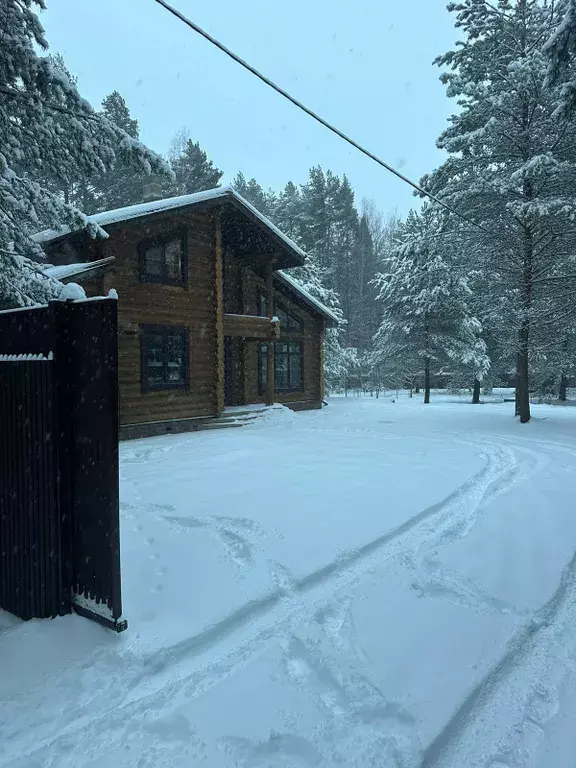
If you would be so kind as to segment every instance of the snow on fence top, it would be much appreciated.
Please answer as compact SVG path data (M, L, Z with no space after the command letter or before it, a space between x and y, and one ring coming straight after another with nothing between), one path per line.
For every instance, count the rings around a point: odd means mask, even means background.
M340 324L340 319L335 313L314 297L292 276L282 270L278 270L275 275L282 282L299 294L300 294L304 301L315 308L320 314L329 319L338 325Z
M197 193L149 202L94 214L86 217L87 222L95 224L101 227L117 223L163 211L191 206L221 198L231 198L257 218L263 225L277 236L285 245L302 259L306 260L306 255L295 242L274 225L270 220L231 187L222 187ZM69 227L58 230L50 229L35 234L32 239L41 245L71 233Z
M53 352L49 352L47 356L40 354L29 354L7 355L0 355L0 362L33 361L49 361L53 360Z

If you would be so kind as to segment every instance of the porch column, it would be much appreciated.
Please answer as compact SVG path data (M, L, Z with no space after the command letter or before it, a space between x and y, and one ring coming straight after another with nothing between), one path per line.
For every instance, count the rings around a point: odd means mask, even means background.
M267 348L267 382L266 403L269 407L274 404L275 386L275 377L274 362L275 360L274 349L275 351L274 342L269 341ZM269 263L266 268L266 295L268 315L271 321L274 315L273 286L273 267Z
M322 331L321 329L319 344L320 342L320 368L319 375L320 397L321 405L325 397L325 373L324 369L325 365L325 323L322 319Z

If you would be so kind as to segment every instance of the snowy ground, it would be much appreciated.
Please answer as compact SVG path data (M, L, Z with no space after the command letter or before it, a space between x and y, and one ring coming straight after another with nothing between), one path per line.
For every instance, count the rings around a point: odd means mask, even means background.
M296 415L282 409L243 429L156 438L121 445L124 604L130 630L119 637L79 617L23 624L0 612L0 767L5 768L226 768L391 767L573 768L576 763L576 557L576 409L535 405L533 422L523 427L512 419L513 403L466 404L459 398L441 397L425 408L419 398L335 398L327 410Z

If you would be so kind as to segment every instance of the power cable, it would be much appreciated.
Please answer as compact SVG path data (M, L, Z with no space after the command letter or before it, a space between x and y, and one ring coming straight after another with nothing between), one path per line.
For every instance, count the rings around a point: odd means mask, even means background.
M280 86L247 62L197 24L185 16L165 0L153 0L237 63L254 75L264 83L326 128L385 169L410 186L421 195L427 197L434 202L470 225L492 236L496 234L454 208L407 177L312 110Z

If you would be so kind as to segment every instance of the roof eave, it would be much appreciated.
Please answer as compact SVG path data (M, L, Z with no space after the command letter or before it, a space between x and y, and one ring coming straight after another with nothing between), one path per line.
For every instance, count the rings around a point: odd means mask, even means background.
M298 296L301 301L313 312L324 319L326 327L338 327L341 323L334 313L326 307L318 300L310 296L298 283L295 279L282 273L281 271L277 271L274 276L279 279L282 284Z

